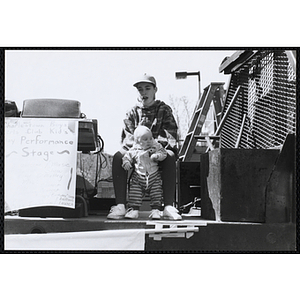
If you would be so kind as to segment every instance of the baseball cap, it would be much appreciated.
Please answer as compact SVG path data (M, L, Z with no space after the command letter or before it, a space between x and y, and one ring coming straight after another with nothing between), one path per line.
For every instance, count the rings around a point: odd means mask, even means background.
M137 84L143 82L150 83L154 85L156 88L156 81L154 77L145 73L140 79L136 81L136 82L132 85L136 87Z

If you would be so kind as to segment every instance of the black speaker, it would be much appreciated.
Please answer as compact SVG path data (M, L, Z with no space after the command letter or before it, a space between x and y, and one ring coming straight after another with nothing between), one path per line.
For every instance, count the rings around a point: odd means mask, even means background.
M78 151L82 151L82 152L86 153L90 151L95 151L97 146L97 120L95 119L91 120L85 119L79 121L78 136Z
M80 108L81 104L78 100L55 99L29 99L23 101L23 109L21 117L26 118L81 118L81 110Z
M95 151L97 147L98 124L96 119L83 119L84 115L81 112L81 104L78 100L55 99L29 99L23 101L23 110L21 116L23 118L67 118L80 119L78 127L78 149L76 150L86 153L90 151Z
M19 117L20 115L20 113L15 102L14 101L6 100L5 101L5 117Z

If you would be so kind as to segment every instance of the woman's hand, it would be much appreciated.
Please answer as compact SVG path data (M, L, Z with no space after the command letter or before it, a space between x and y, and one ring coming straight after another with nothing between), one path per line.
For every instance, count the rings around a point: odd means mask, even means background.
M121 166L127 171L130 170L132 167L131 163L127 161Z

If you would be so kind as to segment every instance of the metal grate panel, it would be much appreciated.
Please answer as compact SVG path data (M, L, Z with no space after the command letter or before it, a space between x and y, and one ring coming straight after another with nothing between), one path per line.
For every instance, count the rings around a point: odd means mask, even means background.
M296 132L296 75L290 63L285 51L258 51L236 71L232 75L224 107L224 114L239 84L242 90L231 112L222 129L221 136L221 148L234 148L239 134L244 113L246 115L246 119L239 147L242 148L261 148L265 149L280 146L283 144L287 134Z

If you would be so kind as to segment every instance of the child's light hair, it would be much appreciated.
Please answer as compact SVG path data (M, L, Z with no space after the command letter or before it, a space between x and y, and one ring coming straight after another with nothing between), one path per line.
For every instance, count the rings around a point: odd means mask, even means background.
M150 133L152 137L152 133L151 131L148 127L141 125L140 125L135 129L134 134L134 141L135 143L139 143L140 138L145 135L145 134Z

